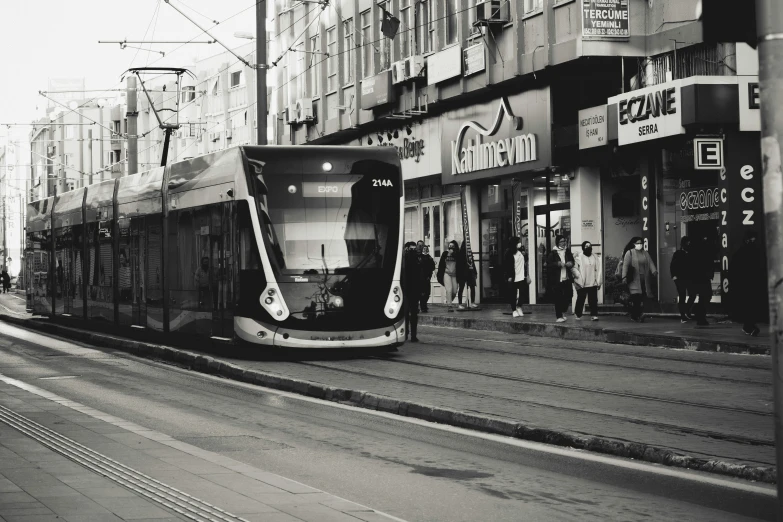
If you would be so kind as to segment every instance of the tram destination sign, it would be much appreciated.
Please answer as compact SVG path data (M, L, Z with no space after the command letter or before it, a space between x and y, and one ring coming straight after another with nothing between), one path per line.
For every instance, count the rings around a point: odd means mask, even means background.
M582 0L582 28L584 37L593 38L630 38L629 19L629 0Z

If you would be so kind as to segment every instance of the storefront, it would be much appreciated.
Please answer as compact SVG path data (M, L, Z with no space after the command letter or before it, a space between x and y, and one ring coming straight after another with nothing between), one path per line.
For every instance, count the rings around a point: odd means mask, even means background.
M546 296L542 270L544 256L551 250L555 233L570 236L570 187L572 176L552 169L549 87L545 87L508 96L446 113L441 117L442 135L441 145L442 183L445 191L463 190L468 207L469 231L478 268L481 299L487 300L504 300L506 283L502 266L503 254L513 236L521 237L527 253L531 278L536 282L531 286L529 300L534 304ZM535 223L532 231L529 223Z
M604 217L623 221L628 229L612 247L619 256L624 242L634 235L643 236L645 247L659 266L659 275L656 295L661 310L675 312L677 292L669 270L672 257L686 236L707 252L712 262L713 311L730 312L730 263L731 257L742 244L746 230L752 229L764 238L761 192L759 133L741 122L741 114L752 100L753 81L735 77L694 77L665 83L609 98L610 138L617 137L617 147L609 152L614 169L625 175L604 179ZM618 233L607 229L606 235ZM610 201L607 192L612 192Z

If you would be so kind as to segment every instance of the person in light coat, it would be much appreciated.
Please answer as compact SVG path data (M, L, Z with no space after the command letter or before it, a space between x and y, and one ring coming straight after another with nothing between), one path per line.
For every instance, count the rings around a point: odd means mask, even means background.
M574 283L577 290L577 298L574 311L577 320L581 319L586 299L589 304L592 321L598 321L598 302L597 293L602 284L602 272L600 259L592 253L592 244L588 241L582 242L582 251L575 256L575 279Z
M643 240L639 237L635 237L631 240L635 247L627 252L623 260L623 267L622 278L626 282L631 298L631 319L637 322L644 322L643 305L645 297L651 293L654 286L653 278L657 277L658 274L657 269L651 257L647 251L643 249Z

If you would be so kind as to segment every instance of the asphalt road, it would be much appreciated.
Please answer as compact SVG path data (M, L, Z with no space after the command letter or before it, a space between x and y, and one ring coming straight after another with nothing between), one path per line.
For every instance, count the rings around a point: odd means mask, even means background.
M703 474L699 474L480 434L376 412L371 412L227 381L112 351L54 339L5 324L0 331L0 373L198 446L411 521L546 520L743 520L745 516L773 519L774 488ZM384 366L381 360L366 359L360 364Z

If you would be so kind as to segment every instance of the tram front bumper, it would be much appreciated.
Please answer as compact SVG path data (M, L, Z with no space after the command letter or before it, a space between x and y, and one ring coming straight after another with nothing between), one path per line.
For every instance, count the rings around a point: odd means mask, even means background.
M317 348L366 348L395 346L405 341L404 320L400 320L397 324L384 328L356 331L340 332L307 331L286 329L264 324L253 319L242 317L234 317L235 332L240 339L253 344L286 348L310 349Z

